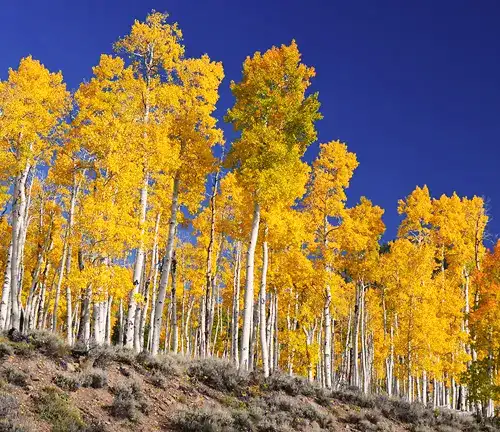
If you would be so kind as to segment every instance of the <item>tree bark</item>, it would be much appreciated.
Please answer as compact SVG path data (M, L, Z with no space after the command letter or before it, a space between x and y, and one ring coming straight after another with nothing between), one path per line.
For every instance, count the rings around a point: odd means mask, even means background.
M81 316L80 321L79 337L78 338L85 346L89 347L90 343L90 334L91 336L90 327L91 324L90 319L90 309L92 298L92 287L90 283L86 289L82 302Z
M47 275L50 269L50 262L45 263L45 267L41 281L40 293L37 311L37 317L36 328L40 330L44 328L44 321L45 301L46 293L47 279Z
M21 289L20 283L21 271L22 255L24 231L26 229L25 222L27 210L26 191L26 184L31 165L28 161L22 172L17 175L14 185L12 217L12 251L11 274L11 290L10 294L11 304L11 315L10 326L17 330L21 330L21 306L19 300L19 296Z
M68 239L66 242L66 274L69 275L71 268L71 253L72 251L70 241L74 224L74 218L77 196L79 192L79 184L74 178L70 207L68 226ZM67 327L67 341L68 345L72 346L74 341L73 336L73 323L72 300L72 295L70 286L66 283L66 291L67 313L66 321Z
M349 384L352 386L359 387L359 371L358 362L359 344L358 339L360 323L360 315L361 309L360 305L361 299L361 292L360 285L359 281L356 285L356 289L354 310L354 314L352 336L350 370L350 375Z
M119 307L118 326L118 345L119 347L123 346L124 334L124 328L123 305L123 301L124 300L120 299Z
M137 301L136 297L139 292L140 285L142 280L145 256L144 249L144 227L146 219L148 194L148 185L149 177L147 172L144 172L144 177L143 184L140 195L140 214L139 218L140 236L140 241L134 266L133 283L133 288L130 294L128 311L127 314L125 336L125 347L130 349L134 348L134 340L136 312L137 306ZM137 346L135 346L136 350L137 352Z
M111 327L111 317L113 301L113 296L108 296L108 301L106 307L106 320L105 335L106 343L107 345L111 345L112 328Z
M278 296L275 292L275 300L274 305L275 309L274 318L274 348L275 352L273 356L274 358L274 364L273 371L279 370L279 358L280 354L279 335L279 323L278 319L279 319Z
M331 342L332 338L331 323L330 307L331 301L331 289L329 285L327 285L325 291L324 318L325 327L324 342L324 353L323 351L325 374L325 387L332 388L332 378L331 355Z
M51 330L57 333L57 323L60 293L65 272L68 273L70 268L66 263L68 259L69 245L72 229L74 222L74 215L78 190L79 187L76 180L76 177L74 177L71 194L69 214L68 225L64 237L63 249L59 267L58 270L58 278L57 282L53 309ZM67 309L66 318L66 322L68 330L66 339L70 347L73 343L71 330L72 326L72 315L71 292L70 288L68 285L66 288Z
M176 256L174 250L172 261L171 273L172 275L172 287L171 294L172 316L171 320L172 324L171 333L172 331L172 351L177 354L178 350L178 334L177 311L177 294L176 290L177 286L177 263Z
M162 324L162 317L168 282L170 275L177 222L179 183L179 174L174 178L170 220L166 253L163 262L158 293L156 302L153 329L152 346L151 351L154 355L158 354L160 342L160 335Z
M6 265L4 280L2 292L2 296L0 302L0 331L6 330L6 327L9 310L10 301L11 281L12 250L12 240L8 249Z
M191 351L190 340L190 334L189 329L190 327L191 315L194 303L194 298L191 298L189 301L188 307L186 315L184 331L184 335L186 347L186 355L189 356Z
M231 354L231 359L235 365L239 365L239 351L238 347L239 333L239 320L240 298L240 287L241 265L241 247L242 249L241 241L237 241L236 248L236 254L234 268L233 293L233 307L232 312L231 333L232 337Z
M155 300L155 296L157 271L158 241L159 226L161 214L158 211L156 218L154 234L153 246L151 254L151 260L149 272L145 285L145 303L143 308L141 308L141 317L139 333L139 344L142 350L145 348L145 332L150 302L152 310ZM149 342L150 338L148 336L148 341L146 348L148 351L150 346ZM154 284L150 284L152 280ZM154 311L153 313L152 318L154 315ZM150 330L149 334L151 334Z
M254 271L255 251L258 238L259 225L260 221L260 207L257 201L254 201L254 207L253 220L249 246L247 253L247 267L245 289L245 295L243 317L243 323L241 347L240 358L240 370L248 370L249 365L250 338L252 329L251 324L253 312L254 294Z
M205 280L206 278L205 289L205 299L200 316L201 322L200 324L201 328L200 340L201 354L202 357L206 357L208 353L210 337L209 315L211 311L211 291L213 291L213 280L214 276L213 271L213 257L215 237L216 200L219 177L219 170L217 170L214 177L214 181L212 187L212 191L210 199L210 209L211 213L210 220L210 233L209 242L207 248L206 271Z
M262 260L263 260L261 277L260 296L259 302L260 304L260 332L261 348L263 369L265 378L269 376L269 358L267 337L266 310L266 304L267 296L266 291L268 263L268 245L267 240L268 228L266 225L264 232L264 239L262 247L262 254L263 252Z

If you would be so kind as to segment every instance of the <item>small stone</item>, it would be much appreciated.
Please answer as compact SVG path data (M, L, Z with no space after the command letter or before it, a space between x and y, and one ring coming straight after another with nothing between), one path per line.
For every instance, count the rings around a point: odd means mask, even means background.
M130 375L131 375L129 370L121 366L119 368L120 373L126 377L130 377Z

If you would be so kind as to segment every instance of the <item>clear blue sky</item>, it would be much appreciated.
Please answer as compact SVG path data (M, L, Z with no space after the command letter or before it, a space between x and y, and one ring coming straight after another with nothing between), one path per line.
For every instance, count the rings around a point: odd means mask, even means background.
M127 33L134 19L144 19L149 10L168 11L183 29L187 54L195 56L205 53L224 64L226 79L222 86L218 114L220 119L232 102L228 86L231 79L239 80L243 59L254 52L296 39L306 64L315 66L317 75L312 87L320 92L324 120L318 123L320 142L340 138L357 154L360 164L349 191L349 204L355 204L363 194L386 210L387 239L394 236L398 225L397 200L409 194L416 185L427 184L434 196L455 191L461 195L482 195L488 200L492 219L488 230L494 239L500 231L500 147L500 2L492 0L471 1L429 0L412 1L390 0L339 1L260 0L246 1L170 0L93 0L67 1L3 0L0 12L0 78L5 79L9 67L16 67L21 57L31 54L52 70L61 70L70 89L76 89L81 81L88 78L101 53L110 52L112 43L119 37ZM308 161L316 155L316 144L307 154ZM224 126L229 138L231 128Z

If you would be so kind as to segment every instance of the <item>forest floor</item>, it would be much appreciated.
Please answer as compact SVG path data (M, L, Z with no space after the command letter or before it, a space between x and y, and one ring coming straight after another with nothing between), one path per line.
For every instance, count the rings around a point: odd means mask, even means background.
M499 427L492 424L478 424L472 416L440 409L434 410L422 406L380 396L367 396L354 391L331 392L318 388L303 379L277 373L266 379L260 373L241 375L228 363L219 359L188 360L180 356L169 355L154 357L144 353L137 355L129 351L110 347L97 347L88 351L71 349L50 333L34 333L27 337L0 337L0 431L20 432L25 431L84 432L113 431L205 431L209 432L254 431L260 432L297 431L409 431L419 432L496 431Z

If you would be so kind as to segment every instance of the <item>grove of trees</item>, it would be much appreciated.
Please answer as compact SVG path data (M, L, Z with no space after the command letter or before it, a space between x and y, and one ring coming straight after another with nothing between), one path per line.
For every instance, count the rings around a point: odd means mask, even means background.
M261 369L266 376L278 370L305 376L327 388L354 386L367 393L383 393L412 401L493 415L500 398L500 244L490 251L484 246L488 217L483 199L477 197L431 196L427 187L418 187L398 204L402 220L396 240L382 244L384 210L363 197L353 208L347 205L347 189L359 162L341 141L322 142L318 156L311 165L303 161L304 151L317 139L316 121L322 118L318 94L309 92L316 71L303 63L295 41L246 58L240 82L230 82L235 102L223 120L233 125L237 139L226 144L214 113L224 74L222 64L207 57L186 57L179 26L168 22L168 15L153 11L144 22L135 21L129 34L115 42L115 55L102 55L91 78L70 95L59 72L50 72L36 59L25 57L0 85L0 266L3 277L0 304L0 330L46 330L58 333L71 345L114 344L137 351L172 352L194 357L225 357L243 370Z

